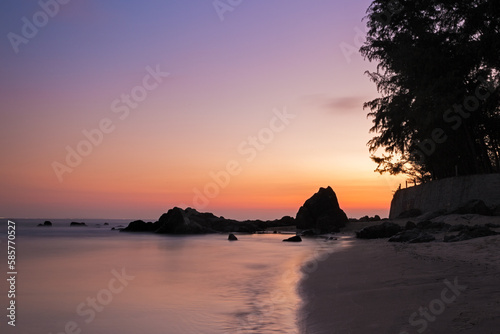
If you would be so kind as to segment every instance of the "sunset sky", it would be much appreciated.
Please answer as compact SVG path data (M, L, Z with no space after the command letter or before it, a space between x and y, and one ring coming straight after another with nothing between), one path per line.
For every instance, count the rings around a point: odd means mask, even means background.
M98 1L57 0L23 1L6 0L0 4L0 97L1 111L0 217L109 218L156 219L173 206L192 207L230 218L272 219L295 214L301 204L321 187L332 186L349 218L367 214L387 216L391 198L402 179L373 173L376 166L370 159L366 143L374 135L369 133L371 122L362 103L378 96L374 85L363 72L376 68L355 52L363 40L365 25L362 20L371 1L238 0Z

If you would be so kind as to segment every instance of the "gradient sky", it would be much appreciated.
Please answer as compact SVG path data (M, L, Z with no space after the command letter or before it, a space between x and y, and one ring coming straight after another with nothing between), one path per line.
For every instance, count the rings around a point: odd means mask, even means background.
M374 135L369 133L371 123L362 107L362 103L379 95L363 71L376 68L356 53L348 56L341 49L358 49L365 26L362 20L371 1L242 0L237 6L215 8L212 0L124 1L72 1L54 6L55 0L29 1L5 0L0 5L0 98L1 112L0 216L15 217L155 219L173 206L192 207L227 217L272 219L295 214L302 203L322 186L332 186L348 216L359 217L365 214L387 216L392 194L403 179L375 174L376 165L370 160L366 143ZM68 148L87 154L70 158L71 167L67 161ZM165 73L156 80L148 73L156 70ZM94 134L94 144L89 143L83 130ZM50 15L43 15L41 3L46 3ZM292 115L283 121L275 115ZM218 176L218 185L212 178Z

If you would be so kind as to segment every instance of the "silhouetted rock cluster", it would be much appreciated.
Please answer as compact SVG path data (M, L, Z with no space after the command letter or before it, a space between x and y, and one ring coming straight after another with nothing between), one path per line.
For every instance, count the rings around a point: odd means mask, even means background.
M337 232L348 223L348 217L340 207L335 193L331 187L326 188L320 188L318 192L308 199L299 210L296 216L296 225L298 229L312 230L319 234Z
M360 222L366 222L375 221L379 221L381 220L380 216L376 215L374 217L364 216L358 219L357 221Z
M296 224L293 218L286 216L280 219L271 221L251 220L239 221L216 216L211 213L203 213L191 208L183 209L175 207L162 215L155 223L139 220L132 222L122 231L127 232L152 232L162 234L199 234L223 232L241 232L254 233L260 230L264 230L268 227L273 226L292 226Z
M86 223L82 222L72 222L71 221L70 226L76 227L74 226L78 227L82 227L87 226Z
M52 222L48 221L46 221L42 224L38 224L37 226L43 227L47 227L52 226Z
M340 227L344 227L348 221L346 214L340 209L336 195L330 186L326 188L320 188L318 192L308 199L299 210L296 218L285 216L280 219L270 221L254 220L239 221L216 216L211 213L203 213L191 208L183 209L176 207L163 214L157 222L145 222L141 220L132 221L126 228L120 230L126 232L151 232L163 234L195 234L225 232L240 232L254 233L272 227L297 226L298 229L310 230L312 234L338 232ZM377 219L376 215L373 219Z

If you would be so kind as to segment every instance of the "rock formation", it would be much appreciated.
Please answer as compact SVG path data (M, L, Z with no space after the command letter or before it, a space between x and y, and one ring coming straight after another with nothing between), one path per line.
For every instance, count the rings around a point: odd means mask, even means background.
M326 188L321 188L317 193L307 200L297 213L297 219L287 216L271 221L253 220L239 221L216 216L211 213L207 213L199 212L192 208L183 209L176 207L163 214L156 223L147 223L141 220L132 222L125 228L121 231L128 232L153 232L163 234L190 234L213 233L219 232L228 233L236 232L241 233L253 233L264 230L270 227L296 226L301 229L311 230L315 233L327 233L334 232L345 226L348 221L346 214L340 209L337 198L331 187Z
M304 203L299 210L296 216L296 225L298 229L303 229L312 230L318 233L323 233L338 232L340 228L344 227L348 221L348 219L346 215L339 205L336 194L330 186L326 188L322 188Z
M239 221L216 216L211 213L203 213L191 208L183 209L175 207L162 215L156 223L147 223L141 220L132 222L122 231L127 232L153 232L163 234L197 234L223 232L228 233L232 232L247 233L254 233L260 230L264 230L268 227L285 226L290 226L295 224L295 220L291 217L286 216L278 220L268 221L255 220Z

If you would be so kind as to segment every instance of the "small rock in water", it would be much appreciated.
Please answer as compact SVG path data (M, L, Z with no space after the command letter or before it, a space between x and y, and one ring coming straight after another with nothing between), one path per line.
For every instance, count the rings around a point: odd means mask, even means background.
M298 235L291 237L287 239L282 240L285 242L301 242L302 240L303 239L299 236Z
M238 239L235 235L231 233L230 235L229 233L228 240L231 241L237 241Z

